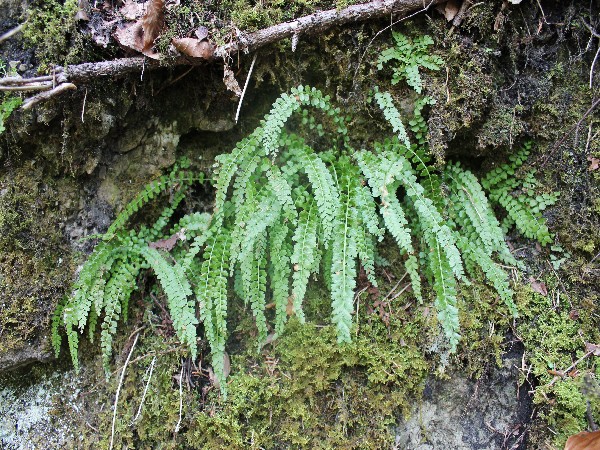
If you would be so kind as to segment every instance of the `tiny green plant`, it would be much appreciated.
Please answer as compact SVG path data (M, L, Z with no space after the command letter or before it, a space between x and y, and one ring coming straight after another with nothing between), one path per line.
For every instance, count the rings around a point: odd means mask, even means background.
M400 33L396 32L392 32L396 45L388 49L384 50L378 58L377 67L381 70L384 65L392 61L396 63L393 68L392 84L396 84L404 79L410 87L420 94L422 91L423 82L418 68L423 67L432 70L438 70L443 64L443 60L438 56L429 54L428 47L434 43L431 37L426 35L411 39Z
M5 125L6 121L13 111L19 107L22 103L22 99L19 97L9 97L5 99L0 103L0 135L6 130Z

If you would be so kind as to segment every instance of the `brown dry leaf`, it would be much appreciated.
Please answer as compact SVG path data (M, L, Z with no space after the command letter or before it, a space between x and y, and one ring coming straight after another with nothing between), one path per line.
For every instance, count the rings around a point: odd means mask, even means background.
M155 249L159 249L166 250L167 252L171 251L176 244L178 240L186 240L185 233L185 229L183 229L178 232L171 236L171 237L154 242L149 243L149 247Z
M544 282L540 282L536 280L532 277L530 277L529 280L533 291L540 294L544 296L547 296L548 292L547 293L547 288Z
M141 22L128 23L118 26L114 34L114 38L120 45L126 49L134 50L141 53L143 50L143 31Z
M564 450L600 450L600 431L588 432L584 431L568 438Z
M155 53L152 52L152 48L155 40L160 34L164 26L164 18L165 0L150 0L145 14L142 19L143 37L143 53L147 56L154 57Z
M590 156L589 155L587 159L590 163L590 165L588 169L590 171L594 171L600 169L600 158L597 158Z
M294 307L293 300L293 296L289 296L288 298L288 302L286 306L286 313L288 316L292 316L294 313L295 308Z
M215 48L211 43L194 38L176 38L172 40L172 42L176 49L183 54L192 57L208 60L212 59Z
M456 15L459 11L460 8L459 3L457 0L449 0L446 4L444 10L444 15L447 21L449 22L453 20Z
M586 343L585 346L585 348L586 352L590 352L595 356L600 356L600 345L590 343Z
M235 77L233 71L228 67L230 66L224 65L224 75L223 80L228 90L234 92L240 98L242 91Z

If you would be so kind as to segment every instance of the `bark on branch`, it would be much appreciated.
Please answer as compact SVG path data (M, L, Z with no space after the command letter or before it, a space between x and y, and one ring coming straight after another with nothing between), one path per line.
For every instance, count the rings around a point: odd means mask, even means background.
M240 33L237 41L215 48L214 57L218 59L225 59L239 51L250 52L272 43L291 37L296 42L301 35L320 33L332 27L371 20L388 16L402 17L420 11L426 11L432 6L442 3L447 0L374 0L367 3L350 6L344 9L321 11L292 21L279 24L251 33ZM182 57L170 60L157 61L141 56L94 63L86 63L65 67L57 67L55 73L56 81L59 86L64 83L75 83L86 82L99 77L119 77L132 73L164 67L171 67L179 65L197 65L206 61L200 58ZM20 80L13 86L24 86L24 81ZM58 89L56 93L65 91Z

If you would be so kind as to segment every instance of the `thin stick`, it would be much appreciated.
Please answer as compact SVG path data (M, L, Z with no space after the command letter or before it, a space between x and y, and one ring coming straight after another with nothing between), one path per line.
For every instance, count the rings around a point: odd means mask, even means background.
M116 420L117 408L119 396L127 366L136 345L139 335L140 334L136 334L135 338L127 358L123 367L120 379L115 398L112 423L111 434L111 438L109 448L109 450L112 450L114 441L114 437Z
M10 38L14 35L22 31L27 23L23 23L0 36L0 43L1 43Z
M32 83L37 83L47 81L52 81L54 76L48 75L47 76L43 76L27 78L19 77L8 77L0 78L0 85L8 85L10 86L27 84Z
M590 77L589 88L592 89L593 87L593 80L594 68L600 54L600 44L596 53L590 69L590 74L589 79Z
M82 123L84 123L84 116L86 103L87 95L88 91L87 88L86 88L84 96L82 109L81 118Z
M58 95L66 90L77 89L75 85L71 83L63 83L48 91L41 93L26 100L21 107L24 111L30 109L35 105L40 102L48 99L54 96Z
M570 366L564 370L560 371L563 375L561 376L555 375L553 379L551 381L547 386L549 387L553 385L557 380L563 378L574 368L581 362L583 361L590 356L593 352L594 351L589 351L576 361Z
M141 412L147 392L152 376L153 371L156 359L156 355L155 355L149 367L149 374L147 382L144 389L142 398L137 412L135 417L134 418L131 423L132 424L137 420Z
M34 84L23 84L16 86L12 86L0 85L0 91L18 91L22 92L31 91L41 91L48 90L52 89L52 83L36 83Z
M184 369L183 362L183 358L181 361L182 367L179 379L179 392L180 396L179 413L179 419L176 425L175 430L176 435L179 431L180 426L182 419L182 382Z
M395 291L401 283L408 273L409 272L405 272L401 278L400 278L396 284L384 298L383 301L384 301L391 297L391 296Z
M238 121L240 111L243 100L248 86L257 57L257 54L255 53L246 79L238 105L235 117L235 123L239 122Z

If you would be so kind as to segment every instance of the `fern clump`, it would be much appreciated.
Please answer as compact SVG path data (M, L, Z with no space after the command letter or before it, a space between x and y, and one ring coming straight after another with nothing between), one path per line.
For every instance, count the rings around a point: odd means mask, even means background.
M107 364L118 319L126 317L129 297L136 288L139 273L151 269L166 296L177 337L195 357L197 325L201 325L211 350L212 366L221 391L225 394L227 323L230 301L242 300L255 318L258 348L284 330L289 314L304 322L303 302L311 278L321 277L330 291L331 318L340 344L351 342L356 281L359 266L376 286L377 245L387 232L396 242L416 300L433 302L450 350L455 350L460 339L458 284L483 273L513 316L517 315L507 272L498 264L516 265L504 239L505 234L489 203L501 203L525 235L547 242L550 234L519 216L524 201L510 193L518 187L509 173L524 161L525 153L519 153L510 164L489 173L480 184L473 173L454 162L437 169L431 166L426 140L427 125L421 111L433 102L426 97L417 100L412 118L403 119L390 94L376 90L373 96L395 135L367 150L351 148L346 118L318 89L301 86L280 97L260 125L231 151L216 158L213 182L215 197L213 213L190 213L168 228L191 183L202 178L188 173L186 162L144 189L115 220L82 269L71 295L54 315L65 327L75 367L79 333L88 325L92 339L95 322L102 319L101 348ZM398 47L382 55L380 63L395 59L401 62L397 77L405 77L411 87L420 92L419 66L436 69L442 62L425 54L431 39L424 37L411 42L395 33ZM143 205L169 189L172 201L151 227L141 227L138 231L125 229L125 224ZM319 134L321 148L315 148L299 135L287 130L286 125L295 114L308 131ZM529 175L522 190L530 192L536 181ZM553 199L544 197L535 204L539 210ZM59 350L58 327L55 321L53 342ZM535 209L529 214L541 223Z
M189 161L183 161L174 167L169 175L163 176L147 185L120 213L99 242L81 270L71 296L61 303L54 317L52 329L52 341L57 355L60 349L61 341L58 332L60 321L64 326L74 366L78 368L78 350L79 334L88 326L90 339L93 340L97 321L102 318L100 340L105 367L107 368L112 350L112 340L117 328L117 322L121 317L126 321L129 298L137 287L137 278L141 271L152 269L168 299L168 306L173 319L175 331L181 342L189 348L192 355L196 353L196 320L194 303L190 300L191 286L183 268L177 261L172 262L152 244L163 236L170 219L192 183L203 179L203 174L197 175L188 171ZM142 207L167 190L172 194L171 203L163 211L152 227L142 226L139 231L125 229L126 222ZM207 221L203 214L183 218L177 232L182 240L188 230L188 237L204 232L202 224L206 225Z

